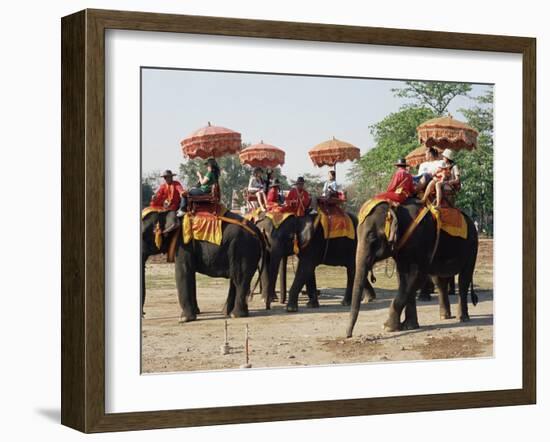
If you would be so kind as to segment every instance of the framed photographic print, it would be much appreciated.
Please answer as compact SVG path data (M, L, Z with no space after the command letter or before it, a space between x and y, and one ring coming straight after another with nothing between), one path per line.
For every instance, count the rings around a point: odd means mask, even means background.
M62 18L62 423L85 432L114 431L528 404L536 400L535 40L530 38L113 11L87 10Z

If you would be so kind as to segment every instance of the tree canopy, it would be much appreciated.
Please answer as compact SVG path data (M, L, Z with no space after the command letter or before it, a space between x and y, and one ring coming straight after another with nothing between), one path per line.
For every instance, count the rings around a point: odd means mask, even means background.
M405 87L391 89L397 97L412 99L412 103L407 106L424 107L431 109L437 116L442 116L446 111L451 101L456 97L460 95L467 96L472 89L470 84L466 83L458 83L427 81L405 81Z

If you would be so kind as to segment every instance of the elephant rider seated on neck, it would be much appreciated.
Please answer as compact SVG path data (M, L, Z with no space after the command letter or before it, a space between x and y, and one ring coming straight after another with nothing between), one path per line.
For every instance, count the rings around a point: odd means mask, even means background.
M285 203L285 207L286 211L292 212L297 216L305 216L309 212L311 203L311 198L309 194L305 189L305 181L303 177L298 177L297 181L294 183L294 187L290 190L286 198Z
M151 199L150 206L167 212L166 217L165 226L163 232L166 235L178 227L179 227L179 221L176 214L182 198L182 195L185 191L181 183L172 178L176 175L170 170L165 170L161 176L163 177L165 182L159 187Z
M415 188L412 175L408 172L407 167L406 160L402 158L397 161L394 165L396 169L388 186L385 192L374 196L375 199L382 199L391 201L395 203L400 204L415 193Z
M203 163L207 166L207 173L203 176L200 171L197 171L197 176L199 181L196 186L192 188L181 198L181 202L177 214L178 217L182 217L187 210L188 196L199 196L211 194L213 186L218 184L220 173L220 169L215 159L214 158L210 158Z
M443 201L447 202L453 208L456 193L460 188L460 172L458 167L455 163L454 158L455 152L447 148L442 154L443 160L443 164L442 164L432 180L426 188L422 202L426 203L433 193L435 187L436 199L435 208L440 208Z

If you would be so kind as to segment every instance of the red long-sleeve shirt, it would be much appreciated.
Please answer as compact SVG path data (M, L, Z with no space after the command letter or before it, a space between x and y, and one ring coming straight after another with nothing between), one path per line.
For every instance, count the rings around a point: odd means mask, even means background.
M404 202L408 197L414 193L414 185L412 175L404 168L398 168L394 174L387 188L386 192L376 195L375 198L388 199L400 203Z
M293 212L297 216L304 216L306 209L310 207L311 202L311 198L309 194L305 189L300 191L296 188L292 188L289 192L287 196L285 201L285 205L289 208L289 211Z
M184 190L184 189L180 182L174 180L171 184L163 183L158 189L153 197L151 201L151 207L155 207L162 208L169 210L177 210L179 207L181 199L181 194Z

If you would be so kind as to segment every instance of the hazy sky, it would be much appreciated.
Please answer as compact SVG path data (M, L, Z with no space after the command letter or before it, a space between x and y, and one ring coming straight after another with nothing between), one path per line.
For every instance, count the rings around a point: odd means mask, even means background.
M368 128L399 108L408 101L395 98L390 89L403 86L403 82L394 80L360 79L200 71L168 70L147 68L142 70L142 147L143 173L167 169L177 172L183 159L179 142L209 122L241 132L243 142L255 144L263 141L286 150L286 161L282 170L291 180L304 173L320 173L325 177L327 169L314 167L307 153L313 146L334 136L358 146L363 154L375 144ZM458 119L464 118L456 109L471 106L474 100L457 96L448 109ZM345 182L345 174L351 163L337 164L339 182ZM491 86L474 85L472 95L479 95Z

